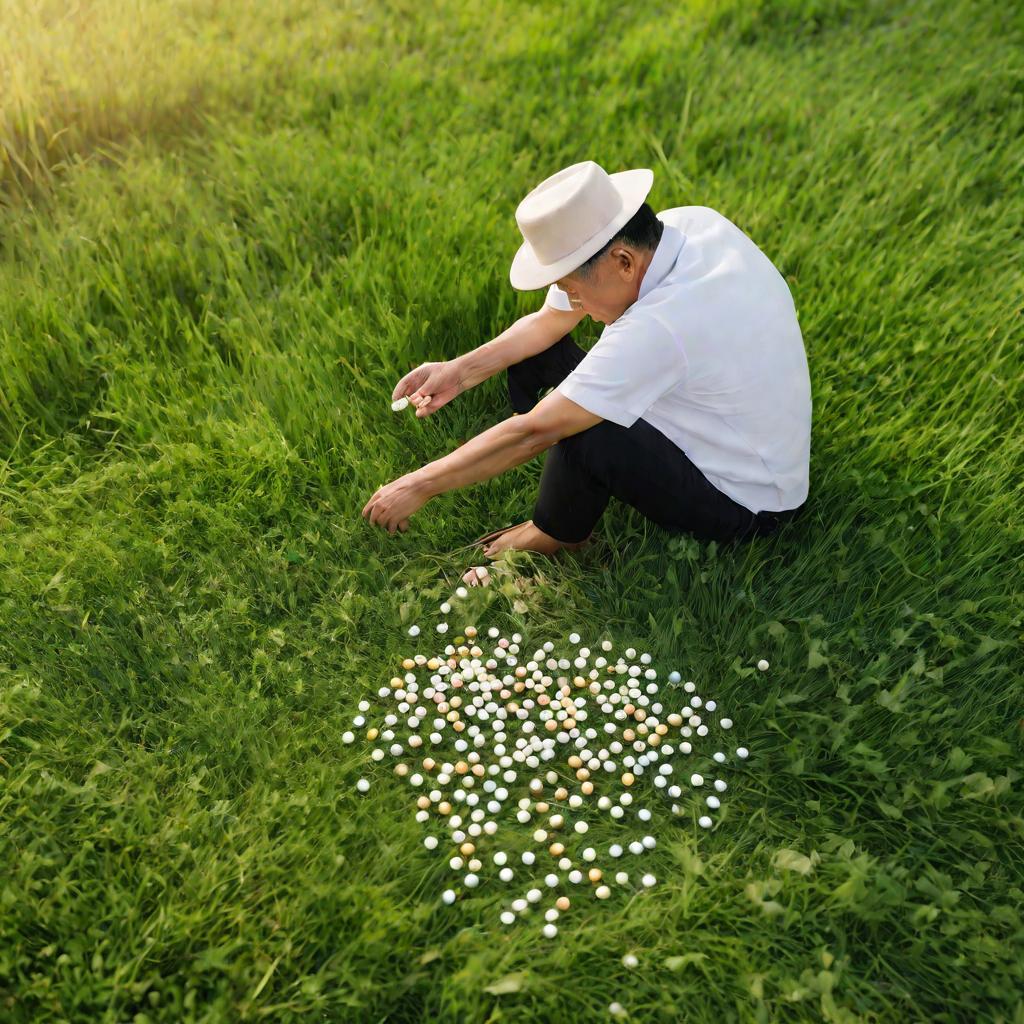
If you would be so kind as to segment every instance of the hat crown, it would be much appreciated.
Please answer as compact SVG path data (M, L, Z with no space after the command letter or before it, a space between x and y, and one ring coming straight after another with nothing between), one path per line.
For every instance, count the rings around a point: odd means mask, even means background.
M606 171L594 161L586 160L571 165L543 180L521 201L516 211L516 219L522 234L542 264L553 264L571 253L588 249L588 253L580 258L581 263L598 251L611 236L608 230L623 209L623 197Z

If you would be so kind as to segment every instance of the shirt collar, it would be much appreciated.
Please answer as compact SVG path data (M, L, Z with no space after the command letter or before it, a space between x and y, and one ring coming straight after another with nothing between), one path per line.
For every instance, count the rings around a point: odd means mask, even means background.
M664 228L653 258L644 275L637 298L637 302L661 282L672 268L685 241L685 236L682 231L670 224L664 222Z

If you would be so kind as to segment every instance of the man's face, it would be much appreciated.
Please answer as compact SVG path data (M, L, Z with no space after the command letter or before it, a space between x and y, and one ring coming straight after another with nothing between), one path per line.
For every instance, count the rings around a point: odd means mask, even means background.
M617 246L602 256L594 268L590 280L583 279L573 272L555 282L567 294L574 309L582 310L594 320L609 324L615 321L636 301L643 275L650 261L651 254L641 254L627 246Z

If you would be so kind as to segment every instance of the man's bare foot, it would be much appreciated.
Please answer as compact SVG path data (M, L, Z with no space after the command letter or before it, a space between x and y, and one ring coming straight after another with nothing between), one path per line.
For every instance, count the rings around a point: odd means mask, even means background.
M484 556L495 559L503 550L528 550L550 555L563 548L575 550L584 546L590 541L592 534L580 542L568 543L558 541L535 526L532 519L509 528L487 542L483 549Z
M545 554L553 554L563 548L576 550L588 544L592 538L592 534L580 542L567 543L559 541L537 528L530 520L499 532L482 546L485 557L496 558L503 550L530 550ZM474 566L465 572L462 578L467 586L488 585L492 578L487 566Z

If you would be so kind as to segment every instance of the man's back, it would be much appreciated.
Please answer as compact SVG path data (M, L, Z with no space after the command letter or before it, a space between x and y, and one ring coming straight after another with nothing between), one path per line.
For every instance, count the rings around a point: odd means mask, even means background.
M786 280L753 241L725 216L705 206L664 210L658 218L678 229L686 238L675 263L664 279L645 298L652 309L678 327L688 367L682 384L655 402L643 417L674 439L717 487L755 511L797 507L808 494L811 411L810 382L806 355L793 300Z
M708 206L684 206L661 211L657 216L666 225L635 302L607 327L586 357L558 388L561 393L596 414L628 427L640 416L671 439L717 488L752 511L778 511L800 506L808 494L811 403L808 367L794 304L786 281L763 252L735 224ZM552 285L547 301L568 309L566 296Z

